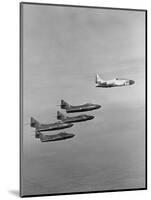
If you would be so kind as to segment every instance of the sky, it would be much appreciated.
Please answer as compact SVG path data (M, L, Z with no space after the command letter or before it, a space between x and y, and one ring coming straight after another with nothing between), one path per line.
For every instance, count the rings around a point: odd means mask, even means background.
M42 194L96 191L138 188L145 188L145 78L145 13L142 11L135 11L104 9L81 8L38 5L33 5L23 4L23 69L23 142L22 165L22 193L26 195ZM94 119L90 121L76 124L71 128L64 131L75 134L75 137L69 140L51 143L42 143L38 140L34 138L34 130L27 124L32 116L42 123L51 123L57 121L56 115L61 98L73 105L83 104L88 102L102 105L101 109L85 113L95 115ZM125 87L111 88L95 88L95 76L98 72L103 79L124 78L135 80L135 85ZM59 133L58 131L49 132L49 134ZM68 114L74 117L76 114ZM65 110L61 111L65 114Z

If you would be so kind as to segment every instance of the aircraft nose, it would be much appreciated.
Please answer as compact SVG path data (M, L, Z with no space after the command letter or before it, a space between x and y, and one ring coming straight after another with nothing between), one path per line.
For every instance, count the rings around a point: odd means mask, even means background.
M70 133L69 136L70 137L74 137L75 135Z
M98 109L101 108L101 105L96 105L97 110Z
M135 83L135 81L131 80L129 80L129 84L131 85Z
M74 125L71 123L69 123L68 126L71 127Z
M89 116L89 119L94 119L94 116Z

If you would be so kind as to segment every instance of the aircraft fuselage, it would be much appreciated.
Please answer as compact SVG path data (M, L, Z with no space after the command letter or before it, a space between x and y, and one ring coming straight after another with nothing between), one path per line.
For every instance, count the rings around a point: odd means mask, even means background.
M75 106L70 106L69 108L65 108L67 113L82 112L89 111L97 109L98 109L102 106L95 104L89 105L87 104L83 104L85 105Z
M49 124L42 124L38 127L36 129L37 132L46 131L50 131L63 129L72 127L74 125L70 123L65 123L57 122L59 123Z
M43 142L47 142L56 141L63 140L71 138L75 136L74 134L70 134L65 132L61 132L61 133L53 135L48 135L40 134L39 137L42 143Z
M132 80L122 79L112 79L114 80L110 80L101 82L101 80L99 83L99 80L96 84L96 87L100 87L104 88L115 87L126 86L131 85L135 83L136 82Z
M71 117L67 117L64 119L62 119L63 122L68 123L73 123L85 121L90 120L94 118L94 116L88 115L78 115L80 116Z

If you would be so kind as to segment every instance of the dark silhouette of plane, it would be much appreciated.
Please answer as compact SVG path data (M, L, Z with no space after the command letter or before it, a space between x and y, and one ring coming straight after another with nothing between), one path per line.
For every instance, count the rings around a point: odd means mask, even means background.
M69 104L63 100L61 100L61 106L60 104L61 108L61 109L65 109L67 113L79 112L90 111L95 109L99 109L101 106L97 104L87 103L82 105L74 106L73 106Z
M60 132L62 133L51 135L46 135L42 133L39 134L39 139L40 137L41 142L52 142L61 140L65 140L73 137L76 135L69 133L71 134L64 132Z
M90 115L81 115L69 117L62 114L61 112L57 111L57 119L60 120L65 123L73 123L85 121L90 120L94 118L94 116Z
M65 123L61 121L55 122L57 123L43 124L39 123L39 122L32 117L31 116L31 121L30 123L31 127L35 128L35 130L36 132L47 131L57 130L62 129L69 128L73 126L73 124L69 123Z

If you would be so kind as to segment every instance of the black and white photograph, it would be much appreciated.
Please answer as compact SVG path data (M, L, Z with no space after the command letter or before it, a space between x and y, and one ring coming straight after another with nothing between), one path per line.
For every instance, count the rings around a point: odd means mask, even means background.
M147 164L146 151L147 146L146 97L147 64L146 45L147 17L147 11L142 9L131 9L64 5L31 3L21 2L20 8L20 113L20 196L52 195L86 193L135 190L142 190L147 188Z

